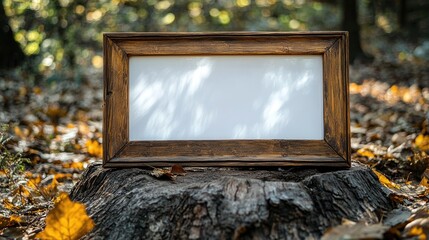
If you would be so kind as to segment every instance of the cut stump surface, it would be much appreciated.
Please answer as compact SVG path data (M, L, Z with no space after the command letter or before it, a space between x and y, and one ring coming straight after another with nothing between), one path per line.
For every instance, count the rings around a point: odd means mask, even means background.
M86 239L304 239L320 238L327 228L339 224L343 218L358 221L363 219L370 222L379 222L381 214L393 208L386 191L380 184L377 178L369 168L354 163L350 169L334 171L298 168L269 170L265 169L197 168L190 169L186 176L178 176L175 182L159 180L149 176L150 170L134 168L126 169L106 169L99 165L91 165L71 192L72 199L84 203L96 225L92 232L87 235Z

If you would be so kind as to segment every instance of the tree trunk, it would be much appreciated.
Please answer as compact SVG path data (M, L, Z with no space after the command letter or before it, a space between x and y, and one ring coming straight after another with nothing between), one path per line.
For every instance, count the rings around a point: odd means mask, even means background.
M13 68L18 66L22 63L25 58L25 56L19 44L15 41L13 32L9 24L9 20L5 12L2 0L0 0L0 69L6 69Z
M349 56L351 64L354 60L358 58L365 60L368 58L364 53L361 48L360 33L360 27L358 21L358 17L357 0L346 0L342 2L343 11L342 26L343 30L349 31Z
M325 172L315 169L295 168L284 170L251 169L247 170L220 168L189 168L187 176L179 176L175 182L159 180L148 175L149 170L133 168L127 169L105 169L98 165L91 165L71 192L72 199L84 203L96 225L92 232L87 235L84 239L268 239L290 239L319 238L328 227L338 224L345 218L357 221L363 219L379 223L379 215L393 207L387 196L386 192L370 169L353 163L352 169L330 172Z
M407 5L406 0L399 0L399 4L397 12L398 16L398 22L401 29L404 29L406 27L407 23Z

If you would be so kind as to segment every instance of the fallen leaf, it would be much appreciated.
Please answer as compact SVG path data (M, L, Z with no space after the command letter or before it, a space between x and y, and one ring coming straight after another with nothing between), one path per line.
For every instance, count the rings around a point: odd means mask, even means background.
M88 140L85 144L86 148L87 146L87 151L90 155L98 157L101 157L102 155L102 145L96 140Z
M370 159L375 158L374 152L373 154L370 150L369 150L365 148L361 148L363 149L360 149L357 151L358 155L369 158Z
M23 197L28 197L32 194L30 192L25 186L21 185L18 188L13 191L13 195L19 195Z
M356 94L360 93L362 89L362 85L359 85L355 83L350 83L349 85L350 93L352 94Z
M169 171L173 174L177 175L182 176L186 175L186 171L184 170L182 166L176 164L171 167L171 171Z
M70 168L75 169L81 171L84 169L84 165L83 162L72 162L68 163L63 163L62 166L64 168Z
M429 149L429 135L427 135L419 134L416 138L414 142L416 147L423 151L428 151Z
M424 175L423 178L421 180L420 185L424 186L428 188L429 186L428 180Z
M426 187L428 190L429 186L429 168L427 168L423 173L421 178L420 185Z
M154 168L150 173L150 175L156 177L154 178L163 179L167 179L173 181L176 179L176 175L175 175L170 172L172 171L168 169Z
M3 207L11 211L15 212L19 210L20 208L15 205L10 201L7 198L3 200Z
M409 230L408 235L410 237L418 237L419 240L426 240L427 238L426 239L426 234L424 232L423 228L419 226L415 226L413 227Z
M38 177L32 177L28 179L27 185L30 189L37 190L39 185L40 184L42 179L41 180L41 176L36 176Z
M20 225L20 224L22 221L21 217L20 217L16 215L12 215L9 217L0 216L0 229L7 227L10 227Z
M31 202L33 201L31 196L31 192L23 185L19 185L19 187L15 189L12 193L13 196L17 196L20 200L21 201L21 205L25 205L27 202Z
M58 181L59 182L69 179L72 179L73 175L69 173L57 173L55 174L54 175L54 179Z
M67 113L67 110L63 108L63 107L56 103L54 104L48 105L47 109L45 109L45 113L49 118L53 119L57 119L63 117L65 117Z
M36 238L45 239L79 239L83 236L90 232L94 227L94 223L92 219L88 216L84 205L81 203L71 201L66 192L59 195L61 199L48 214L46 218L46 226L44 230L36 235Z
M380 183L386 187L391 188L399 189L400 187L399 185L391 181L385 176L381 173L374 169L371 170L376 174L378 178Z
M394 202L397 203L401 204L405 202L404 201L409 199L410 198L406 196L406 195L394 193L390 193L392 194L389 194L389 199Z
M51 180L53 181L48 185L40 189L40 193L47 199L51 199L57 194L58 190L58 182L55 177Z

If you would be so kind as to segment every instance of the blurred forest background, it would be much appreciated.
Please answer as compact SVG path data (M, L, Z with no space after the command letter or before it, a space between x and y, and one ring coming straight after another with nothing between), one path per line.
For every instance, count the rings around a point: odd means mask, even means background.
M2 236L11 237L33 236L43 228L43 220L59 192L70 190L88 164L101 161L102 81L102 32L125 31L282 31L345 30L350 32L351 123L353 159L372 167L382 183L398 196L395 201L412 209L426 208L429 200L429 158L427 154L429 147L429 1L425 0L191 0L160 0L0 0L0 122L3 126L0 130L0 231ZM401 237L428 236L429 225L414 232L401 226L397 232ZM404 222L417 220L409 216Z
M37 73L45 78L53 78L61 72L73 71L75 76L77 69L90 67L101 68L102 33L116 31L267 31L350 30L351 42L351 58L360 57L365 53L366 57L381 57L392 52L399 61L415 57L427 57L427 43L423 43L429 36L429 3L424 0L356 0L343 1L335 0L240 0L233 1L221 0L204 0L198 1L150 0L146 1L128 0L99 1L63 0L3 0L0 9L1 37L2 50L1 68L20 66L31 73ZM393 49L383 41L400 45ZM40 80L40 76L34 76L34 81ZM27 65L22 65L25 58Z

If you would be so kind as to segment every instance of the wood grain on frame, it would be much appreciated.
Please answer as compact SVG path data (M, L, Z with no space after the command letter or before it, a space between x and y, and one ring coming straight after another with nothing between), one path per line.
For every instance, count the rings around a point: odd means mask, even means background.
M326 166L345 167L350 166L350 144L348 78L348 34L344 32L330 32L278 33L264 32L260 33L242 32L221 32L217 33L104 33L104 108L103 131L103 163L105 167L167 166L176 163L180 163L185 166ZM173 56L176 55L198 55L202 56L213 55L323 55L323 82L324 140L239 140L177 141L129 141L129 98L128 94L129 80L129 56Z

